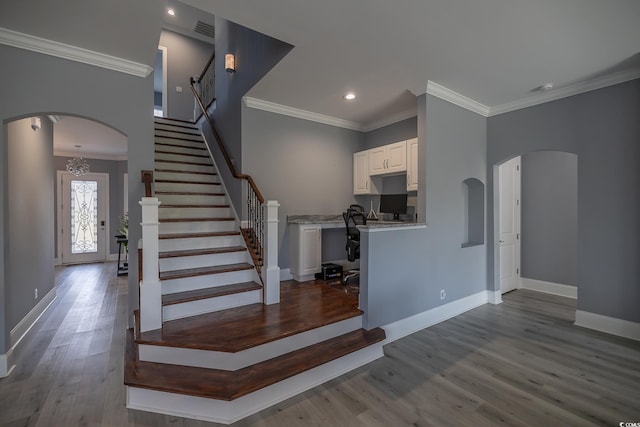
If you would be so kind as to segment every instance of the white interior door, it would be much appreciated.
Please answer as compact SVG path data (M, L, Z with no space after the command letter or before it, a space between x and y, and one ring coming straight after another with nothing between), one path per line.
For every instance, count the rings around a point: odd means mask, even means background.
M108 174L93 173L78 177L65 172L61 172L60 184L62 188L58 192L61 197L59 215L59 246L62 264L84 263L105 261L106 257L108 220L107 221L108 203Z
M499 243L500 265L500 284L502 293L508 292L519 287L520 269L520 169L521 157L516 157L499 166Z

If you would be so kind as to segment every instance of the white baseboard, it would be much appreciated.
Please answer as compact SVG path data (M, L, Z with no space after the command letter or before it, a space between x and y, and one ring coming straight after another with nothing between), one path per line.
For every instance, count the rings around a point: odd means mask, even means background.
M384 344L387 344L410 334L444 321L487 303L490 301L490 291L485 290L460 299L434 308L401 320L389 324L382 327L385 331L386 337Z
M3 378L9 376L15 367L13 363L13 350L11 349L5 354L0 354L0 378Z
M503 302L502 297L502 293L499 289L498 291L487 291L488 298L488 302L495 305L499 304Z
M16 347L38 320L55 300L57 296L55 287L45 295L39 301L29 312L10 332L10 341L12 349Z
M290 270L290 268L281 268L280 271L280 280L283 281L292 280L293 278L293 276Z
M521 277L521 288L561 296L577 299L577 286L574 286L544 281Z
M640 323L638 323L593 313L580 310L576 310L576 319L574 323L575 325L622 337L640 341Z

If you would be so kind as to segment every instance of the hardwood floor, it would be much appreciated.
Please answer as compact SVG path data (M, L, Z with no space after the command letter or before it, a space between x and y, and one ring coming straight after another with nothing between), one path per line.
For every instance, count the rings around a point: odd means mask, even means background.
M235 426L495 426L618 426L620 422L640 422L640 343L572 326L576 301L518 289L505 295L503 304L483 306L387 345L384 358L238 422ZM10 377L0 380L0 426L211 426L215 424L126 409L123 381L123 358L126 334L127 277L116 277L115 263L64 268L57 271L58 298L14 352L17 367Z

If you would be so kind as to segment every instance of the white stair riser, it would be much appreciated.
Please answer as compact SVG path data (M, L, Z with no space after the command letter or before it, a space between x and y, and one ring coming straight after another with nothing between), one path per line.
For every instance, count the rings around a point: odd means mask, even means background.
M201 133L197 127L185 127L184 125L156 122L154 126L155 131L178 131L184 133L199 135Z
M200 237L169 239L159 239L159 251L164 252L180 250L215 248L234 246L241 246L244 244L241 236L237 235L231 236Z
M185 155L174 153L159 153L155 152L155 160L158 161L166 160L184 162L194 163L207 165L211 165L211 159L208 157L196 157L189 155Z
M201 289L240 283L255 281L259 281L255 268L250 269L207 275L190 277L168 280L162 280L162 293L167 294Z
M202 182L219 184L220 180L218 175L208 175L192 173L186 173L175 171L177 172L154 172L154 179L159 180L174 180L196 182Z
M236 252L229 252L218 254L212 254L192 256L161 258L159 261L159 267L161 272L178 270L182 269L197 268L211 266L216 266L243 263L250 263L251 259L249 253L246 251L238 251Z
M185 140L159 136L154 137L154 142L159 143L170 144L183 147L200 148L204 148L206 143L201 140L191 140L196 138L191 137L188 139L183 139Z
M177 183L155 182L155 191L166 192L177 192L184 193L195 192L204 193L222 193L223 191L221 184L204 184L182 183Z
M163 205L180 204L219 204L229 204L225 196L204 195L190 194L161 194L156 195Z
M175 153L179 154L200 156L203 155L208 155L208 152L203 148L205 148L203 144L201 147L187 147L171 145L160 144L156 143L155 146L155 150L159 151L163 151Z
M262 289L252 291L218 297L214 298L192 301L180 304L175 304L163 307L162 313L163 321L167 321L199 315L213 312L262 302ZM184 365L181 362L174 360L173 363Z
M155 168L158 169L172 170L181 171L186 171L209 172L216 172L216 171L213 165L195 165L189 164L171 163L159 161L155 161Z
M206 218L226 218L231 215L230 208L226 207L205 207L199 208L169 207L163 208L161 204L159 211L159 219Z
M305 347L360 329L362 325L362 317L358 316L283 338L235 353L150 345L139 345L139 358L146 361L233 371L262 362Z
M196 139L201 138L199 134L186 134L181 131L170 129L172 130L155 130L153 134L157 137L170 137L177 138L192 139Z
M232 401L226 401L164 392L127 386L126 401L126 408L226 424L231 424L278 403L384 356L382 343L377 343L274 384Z
M159 234L180 234L187 233L210 232L215 232L238 231L238 226L236 221L199 221L195 222L161 222L159 226Z

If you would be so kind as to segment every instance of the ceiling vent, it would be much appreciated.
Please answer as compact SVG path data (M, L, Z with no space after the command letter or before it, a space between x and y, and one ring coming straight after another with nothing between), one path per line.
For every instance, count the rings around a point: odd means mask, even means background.
M197 22L194 29L195 32L215 40L215 29L213 25L201 21L197 21Z

